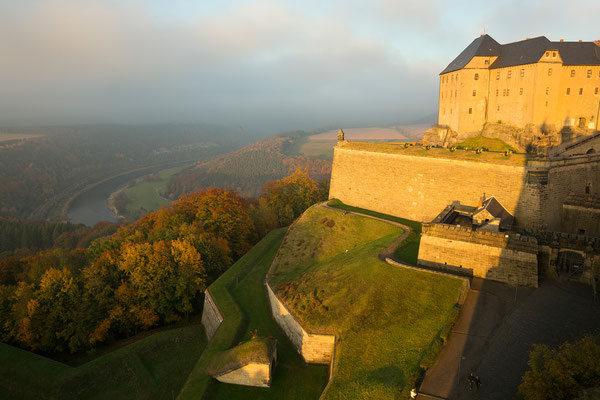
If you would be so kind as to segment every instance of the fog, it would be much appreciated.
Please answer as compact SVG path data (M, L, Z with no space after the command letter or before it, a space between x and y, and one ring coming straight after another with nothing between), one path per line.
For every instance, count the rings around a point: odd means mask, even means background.
M599 39L593 17L600 12L600 5L574 0L566 11L559 2L547 1L522 2L500 1L490 5L460 1L452 3L429 0L417 3L390 0L370 1L250 1L98 1L80 0L22 1L0 0L0 126L29 124L199 122L246 126L275 132L288 129L309 129L324 125L346 126L406 122L432 115L437 109L438 73L475 38L485 31L501 43L542 35L554 40Z

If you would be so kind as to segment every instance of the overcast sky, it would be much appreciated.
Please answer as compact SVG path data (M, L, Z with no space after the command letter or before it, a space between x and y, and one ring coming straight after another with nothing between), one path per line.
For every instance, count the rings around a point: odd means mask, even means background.
M350 126L408 121L435 113L437 107L438 73L484 30L501 43L544 35L551 40L600 40L597 18L600 13L600 1L506 1L482 2L419 0L303 1L99 0L0 0L0 126L27 124L197 122L241 125L272 131L313 128L323 125Z

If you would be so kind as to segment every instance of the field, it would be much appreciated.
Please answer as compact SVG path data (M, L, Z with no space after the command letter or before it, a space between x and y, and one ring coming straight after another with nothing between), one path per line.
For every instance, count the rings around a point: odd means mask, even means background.
M507 144L499 138L493 138L485 137L480 135L473 137L469 138L462 142L457 144L457 146L467 147L473 149L480 147L484 147L492 151L499 152L503 152L507 150L512 150L513 152L517 152L517 150Z
M412 156L416 156L468 161L474 162L491 163L513 166L524 166L528 160L528 154L514 154L507 157L503 153L491 152L485 152L478 154L471 150L457 150L452 153L449 149L439 148L432 148L429 150L422 146L413 146L405 148L403 143L385 143L363 142L349 142L344 144L344 148L359 150L388 153L401 154Z
M333 149L336 144L336 140L307 140L300 146L299 153L309 157L320 158L331 160L333 159Z
M203 326L197 322L184 327L161 331L76 367L55 361L15 347L0 343L0 398L55 399L75 398L80 399L129 399L133 398L172 399L180 390L206 344Z
M0 132L0 143L3 142L19 140L23 140L41 137L46 135L42 134L37 134L15 133L4 133Z
M393 242L402 232L402 228L368 218L315 206L305 213L289 233L269 276L269 281L306 328L314 332L335 334L338 340L334 378L325 395L324 399L387 399L405 397L426 368L431 365L441 345L442 339L449 330L458 312L456 306L463 281L454 278L390 266L377 258L378 253Z
M326 385L328 370L326 366L306 365L271 318L266 294L263 283L266 274L285 234L285 227L272 232L268 235L208 288L223 316L224 321L200 358L178 399L199 399L204 393L204 398L229 400L244 399L317 399ZM205 370L210 364L211 358L236 345L241 341L249 339L255 330L262 336L274 336L277 340L277 365L273 379L273 384L270 389L239 386L220 383L205 374Z
M124 217L131 219L136 219L148 212L157 210L166 205L170 205L171 201L161 196L165 187L165 185L169 178L181 170L181 166L160 171L156 174L147 176L136 181L134 185L123 189L123 193L128 200Z

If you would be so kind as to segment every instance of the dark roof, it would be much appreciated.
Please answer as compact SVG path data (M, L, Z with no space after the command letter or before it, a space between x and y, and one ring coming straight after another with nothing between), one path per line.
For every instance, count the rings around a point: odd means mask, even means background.
M455 58L440 74L444 74L450 72L461 69L466 66L471 59L476 56L499 56L502 45L501 45L488 35L482 35L476 39Z
M512 225L513 221L513 217L502 205L493 195L483 202L482 207L475 211L473 215L475 215L484 210L486 210L495 218L500 218L500 227L508 229Z
M488 35L483 35L476 39L454 60L440 73L443 74L464 68L474 56L499 56L489 69L493 69L535 63L541 58L546 50L558 50L564 65L600 65L600 47L593 42L553 42L542 36L531 39L501 45Z

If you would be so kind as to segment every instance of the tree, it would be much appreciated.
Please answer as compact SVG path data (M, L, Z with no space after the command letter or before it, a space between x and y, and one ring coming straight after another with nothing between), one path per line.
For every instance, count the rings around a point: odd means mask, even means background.
M534 345L528 363L530 370L526 372L518 391L522 399L529 400L549 400L570 399L578 397L584 389L600 386L600 337L588 335L578 341L564 343L557 349L552 349L545 345Z
M211 233L216 237L226 238L234 257L241 257L250 247L249 242L253 228L253 223L250 217L248 207L244 200L231 191L214 188L213 188L182 196L174 205L176 211L186 216L186 221L199 227L202 231Z
M277 217L278 223L282 226L288 225L310 206L325 199L322 188L311 178L307 172L298 169L288 177L282 179L268 182L263 187L263 197L267 199L269 205Z

